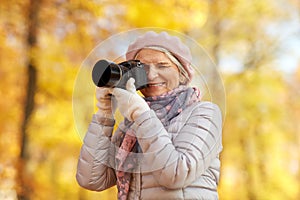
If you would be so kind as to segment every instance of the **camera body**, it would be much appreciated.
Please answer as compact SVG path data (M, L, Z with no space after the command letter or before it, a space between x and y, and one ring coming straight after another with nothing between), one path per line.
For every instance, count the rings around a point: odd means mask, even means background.
M99 60L94 66L92 73L92 78L95 85L99 87L116 87L124 89L126 89L126 85L127 81L131 78L135 78L135 84L136 90L139 90L147 86L148 81L146 72L144 66L145 65L138 60L130 60L122 62L118 64L104 60Z

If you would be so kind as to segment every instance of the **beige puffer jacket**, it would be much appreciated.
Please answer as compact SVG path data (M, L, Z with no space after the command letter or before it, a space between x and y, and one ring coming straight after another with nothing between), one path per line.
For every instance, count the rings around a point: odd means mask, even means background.
M220 110L216 105L209 102L198 102L188 107L179 115L173 119L168 127L164 127L152 110L146 112L135 121L132 127L136 132L137 138L142 151L145 155L138 167L141 173L133 173L130 186L129 199L152 199L156 200L177 199L210 200L218 199L217 187L219 180L220 164L219 155L222 149L222 119ZM79 185L89 190L102 191L116 184L115 165L114 159L117 145L114 143L119 134L112 135L113 127L98 124L94 115L84 140L79 159L76 177ZM123 129L124 125L120 124L119 129Z

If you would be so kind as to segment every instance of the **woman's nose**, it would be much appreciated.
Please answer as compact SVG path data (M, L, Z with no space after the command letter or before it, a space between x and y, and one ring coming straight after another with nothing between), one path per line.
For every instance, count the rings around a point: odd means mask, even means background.
M148 69L147 71L147 75L149 80L152 80L158 76L158 73L156 67L152 64L151 64Z

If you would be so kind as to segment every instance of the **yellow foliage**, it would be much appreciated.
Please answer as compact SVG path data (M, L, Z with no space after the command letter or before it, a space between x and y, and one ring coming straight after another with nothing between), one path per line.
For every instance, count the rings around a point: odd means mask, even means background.
M241 59L256 59L267 52L265 45L275 42L269 39L270 35L261 35L266 25L276 23L278 19L288 12L283 8L278 9L278 4L271 1L254 1L234 0L210 1L184 0L109 1L105 0L85 1L81 0L69 1L40 1L41 10L39 18L38 37L38 45L29 51L26 46L27 26L26 22L28 1L15 0L9 1L5 0L0 3L0 166L0 198L16 199L16 187L23 187L15 180L18 173L20 146L20 128L24 113L25 87L27 83L26 68L28 59L31 55L38 73L34 112L31 117L28 129L28 136L26 168L23 173L28 173L27 182L31 187L30 199L116 199L116 186L102 192L92 192L79 187L75 179L77 160L84 135L95 108L94 87L90 79L90 68L80 70L82 63L95 46L111 35L130 28L155 27L170 29L185 33L191 33L204 44L207 49L221 49L218 53L234 54ZM273 199L299 199L300 194L299 169L299 121L300 97L299 93L300 67L288 85L283 75L270 67L261 66L256 68L246 69L236 74L223 74L227 98L227 112L223 136L224 151L221 156L222 161L221 180L219 187L220 199ZM117 112L118 122L123 119ZM249 41L255 42L256 46L251 46ZM267 61L271 62L275 58L270 57ZM257 52L252 55L253 47ZM74 104L79 105L74 109Z
M206 21L207 14L208 10L208 6L206 1L183 0L177 1L164 0L160 1L131 1L126 5L124 9L126 12L126 19L130 23L135 24L136 27L157 27L173 29L179 30L183 30L195 27L201 27Z

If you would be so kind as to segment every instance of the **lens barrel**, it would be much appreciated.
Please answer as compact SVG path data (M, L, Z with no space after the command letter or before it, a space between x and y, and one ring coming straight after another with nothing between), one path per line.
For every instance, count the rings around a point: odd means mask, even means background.
M110 87L115 87L118 83L122 77L122 71L119 65L115 64L116 63L111 63L106 60L99 60L94 66L93 70L92 71L92 79L95 85L99 87L105 87L103 86Z

